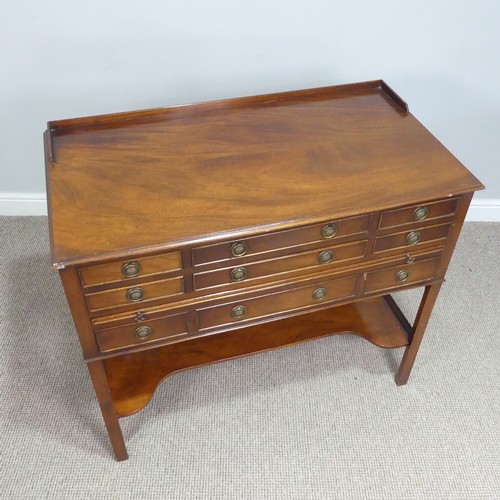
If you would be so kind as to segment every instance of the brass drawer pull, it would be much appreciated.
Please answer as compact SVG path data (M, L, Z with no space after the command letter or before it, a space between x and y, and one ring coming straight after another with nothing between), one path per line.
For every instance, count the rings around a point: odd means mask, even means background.
M421 233L418 231L412 231L406 235L406 241L408 245L412 245L416 244L420 241L421 237Z
M231 316L235 319L239 319L243 318L246 314L247 311L245 306L235 306L231 311Z
M132 261L124 264L121 269L122 273L125 277L130 278L137 276L140 272L141 271L141 267L139 263L134 261Z
M139 302L143 300L144 298L145 293L143 289L138 287L136 288L132 288L128 290L127 289L126 297L128 301L133 302Z
M312 296L314 300L319 300L317 301L324 299L327 294L327 292L326 288L318 288L313 292Z
M323 227L321 231L321 234L323 238L328 239L333 238L337 233L337 228L335 224L334 223L330 223Z
M416 221L420 221L426 219L428 215L428 208L424 206L415 209L413 213L413 219Z
M246 244L242 242L236 242L238 243L233 243L231 246L231 252L233 256L237 257L244 256L247 252L248 248Z
M238 267L231 270L231 279L233 282L237 282L242 281L247 277L247 269L244 267Z
M140 326L142 327L138 327L135 331L135 334L136 338L143 340L150 336L152 332L152 328L148 326Z
M403 282L407 280L409 276L409 272L406 270L400 270L396 275L396 281L401 282Z
M318 257L319 262L322 264L330 263L333 259L334 255L332 250L327 250L322 252L321 252Z

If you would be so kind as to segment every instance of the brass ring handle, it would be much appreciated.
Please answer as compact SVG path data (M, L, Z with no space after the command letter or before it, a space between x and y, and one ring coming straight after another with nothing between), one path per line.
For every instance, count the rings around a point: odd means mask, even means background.
M148 326L140 326L142 327L138 327L135 331L135 334L136 338L143 340L150 336L152 332L152 328Z
M231 316L235 319L239 319L243 318L246 314L247 311L245 306L239 305L241 306L235 306L231 311Z
M413 213L413 219L416 221L420 221L426 219L428 215L428 208L424 206L415 209Z
M407 280L409 276L409 271L405 270L400 270L396 275L396 281L401 282L403 282Z
M408 245L412 245L416 244L420 241L421 237L421 233L418 231L412 231L406 235L406 242Z
M237 282L242 281L247 277L247 269L244 267L237 267L231 270L231 279L233 282Z
M231 246L231 252L233 256L238 257L243 256L247 253L248 249L247 244L242 242L236 242L238 243L233 243Z
M337 233L337 228L335 224L331 223L324 226L321 231L321 234L323 238L328 239L333 238Z
M139 263L135 261L134 261L123 264L121 271L124 276L128 278L131 278L136 276L140 273L141 269L141 267Z
M323 251L318 255L318 259L319 263L324 264L330 263L333 259L334 255L332 250L325 250L327 251Z
M327 292L326 288L318 288L313 292L312 296L314 300L320 300L324 299L327 294Z
M135 287L137 288L130 288L126 293L126 297L129 302L139 302L143 300L144 298L145 293L143 289L139 287Z

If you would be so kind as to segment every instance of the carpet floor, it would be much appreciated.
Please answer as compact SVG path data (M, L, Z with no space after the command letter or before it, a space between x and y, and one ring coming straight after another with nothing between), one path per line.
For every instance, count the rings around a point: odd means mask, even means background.
M334 337L176 374L162 382L148 408L121 422L130 457L127 462L115 463L57 273L51 270L46 217L0 217L0 455L0 499L303 499L500 499L500 223L466 223L408 385L398 388L392 380L403 350L383 350L353 335ZM403 311L413 318L420 293L414 290L395 295Z

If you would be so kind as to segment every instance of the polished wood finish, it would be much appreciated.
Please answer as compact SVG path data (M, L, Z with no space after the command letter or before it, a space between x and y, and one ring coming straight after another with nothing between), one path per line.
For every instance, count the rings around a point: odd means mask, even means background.
M232 278L232 272L236 269L243 267L246 273L243 279L239 283L243 282L252 284L253 280L261 278L268 280L272 279L272 276L292 273L297 274L302 274L328 268L332 269L341 265L345 265L346 261L360 259L365 255L367 240L363 240L345 244L325 246L313 251L305 252L247 264L238 265L235 263L232 267L194 274L194 282L196 290L227 285L236 282ZM327 252L331 252L331 261L321 262L321 256Z
M450 224L445 224L434 226L421 228L419 227L404 231L377 238L375 244L374 252L381 252L396 249L403 249L406 251L411 251L426 244L432 243L433 245L444 244L450 228ZM419 241L414 244L410 244L407 239L411 233L419 233Z
M482 189L481 183L464 167L409 113L407 104L382 81L275 94L169 108L50 122L45 141L52 260L61 277L112 445L118 460L127 456L118 420L147 405L161 379L177 371L337 333L355 333L382 347L406 347L396 382L406 384L474 190ZM415 322L411 326L388 293L419 286L427 287Z
M141 352L134 355L125 355L104 360L104 365L109 376L116 412L121 416L127 416L139 410L149 402L157 386L165 377L181 370L281 347L322 337L346 333L358 335L380 347L393 348L402 347L408 344L407 332L394 315L390 307L382 296L302 315L295 318L289 318L270 323L265 323L218 335L191 340ZM378 317L381 321L372 321Z
M381 82L377 81L349 88L330 88L208 104L183 106L152 112L131 113L105 118L101 117L49 122L52 162L48 151L53 259L55 266L101 260L103 256L127 258L133 248L176 248L181 244L199 244L230 234L236 239L272 230L295 227L307 218L310 222L334 219L442 198L479 189L482 184L468 171L410 114L391 98Z
M165 338L175 338L187 334L188 330L187 328L186 315L181 314L150 320L144 320L126 325L96 330L96 337L100 350L104 352L122 348L153 343ZM151 334L144 338L139 338L136 333L139 327L147 327L151 329Z
M415 326L411 334L411 348L407 348L404 353L396 378L397 385L403 385L407 383L414 362L417 354L434 305L439 293L442 283L426 286L424 293L415 321Z
M425 221L434 221L446 217L453 216L458 206L459 198L447 199L447 200L421 204L394 210L385 211L381 216L380 221L380 228L394 228L400 226L416 224L421 224ZM416 211L420 209L424 209L426 213L425 218L419 219Z
M410 342L406 348L397 374L395 379L397 385L403 385L407 383L420 346L435 303L441 288L441 283L437 283L426 286L409 338ZM461 230L473 193L469 193L461 197L458 206L455 221L452 226L451 232L448 243L443 252L436 275L438 277L444 278L446 271Z
M112 396L108 382L109 378L105 371L103 362L98 359L87 364L96 395L99 402L105 425L107 429L114 452L117 460L122 461L127 459L128 455L119 422L115 404Z
M198 311L198 325L200 330L232 323L243 323L256 318L261 318L276 314L315 306L319 303L325 304L342 299L355 296L355 291L357 276L348 277L320 283L314 285L274 294L267 294L258 298L233 302L220 306L206 308ZM242 306L246 308L246 314L240 318L233 318L231 314L232 308ZM324 289L326 294L323 299L314 299L314 292L319 289Z
M164 280L160 280L151 282L143 283L136 285L87 294L86 299L90 311L95 311L120 306L140 303L146 303L151 300L168 297L183 293L183 281L181 277L177 277ZM134 302L127 297L128 292L135 289L141 290L143 294L143 298Z
M173 252L165 254L157 255L147 258L131 259L120 261L114 261L109 263L93 266L83 267L79 269L80 276L84 287L107 284L113 284L119 282L130 281L131 279L149 277L156 274L162 274L167 272L181 269L181 263L180 252ZM136 264L140 267L136 275L129 277L124 274L123 269L127 264Z
M270 252L275 252L283 248L296 247L302 244L321 242L329 242L333 244L353 235L360 236L367 236L370 216L362 216L344 220L338 220L326 221L320 224L310 225L301 228L261 235L246 239L245 238L218 244L195 248L193 252L193 263L197 265L214 261L231 260L236 266L241 257L235 257L231 252L232 245L236 243L244 243L247 249L245 257L263 254ZM334 236L327 238L322 235L322 230L327 226L333 224L336 231Z
M378 271L367 273L365 288L365 293L377 292L382 290L387 291L394 288L431 280L435 278L437 267L439 263L439 259L430 259L417 262L391 267ZM408 273L408 277L401 281L398 281L398 273L402 272Z
M262 295L263 287L258 279L259 283L254 286L247 286L243 283L235 284L241 288L218 290L216 294L211 291L202 291L184 295L185 299L176 301L166 299L157 304L143 308L139 302L133 310L122 312L112 313L90 314L91 321L95 331L110 327L128 324L136 320L138 314L149 320L179 313L189 313L195 307L204 307L220 305L226 303L232 298L244 300L258 297ZM264 289L269 293L276 293L294 288L307 286L319 283L328 279L334 279L355 274L362 275L357 287L364 284L364 274L394 266L403 266L407 264L409 253L380 259L369 259L359 262L346 263L346 265L331 269L327 266L322 267L320 271L296 276L286 272L285 278L275 281L270 278ZM443 252L443 247L435 247L430 250L419 251L411 254L411 258L416 262L440 256ZM363 294L362 285L356 294L360 298ZM190 331L197 332L197 326ZM405 287L405 283L401 283L401 287Z
M87 306L84 294L80 284L78 273L76 268L68 268L60 271L60 276L75 325L85 359L91 359L98 355L100 351L96 341L91 321L87 313Z

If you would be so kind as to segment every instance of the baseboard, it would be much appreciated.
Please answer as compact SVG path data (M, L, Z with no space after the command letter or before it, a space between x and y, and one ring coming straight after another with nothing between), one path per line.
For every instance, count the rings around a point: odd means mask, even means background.
M500 222L500 199L483 199L479 198L472 201L466 217L466 221L489 222Z
M38 216L47 215L47 210L46 197L45 193L0 193L0 215L15 216ZM472 201L466 220L469 221L483 221L500 222L500 199L483 199L479 198Z
M47 208L46 193L0 193L0 215L11 216L36 216L47 215Z

